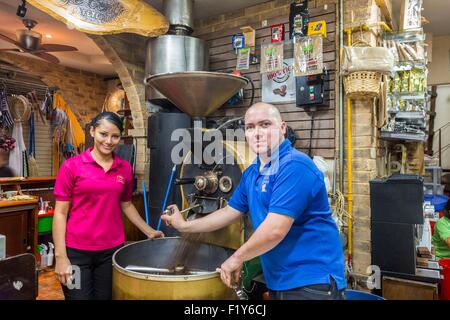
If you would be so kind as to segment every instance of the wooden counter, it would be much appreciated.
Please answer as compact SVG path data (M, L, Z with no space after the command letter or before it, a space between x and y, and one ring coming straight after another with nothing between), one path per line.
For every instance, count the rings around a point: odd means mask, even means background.
M13 256L25 253L31 253L37 256L37 227L38 199L32 200L20 200L16 201L12 200L0 200L0 234L6 235L6 256Z
M32 199L34 200L0 200L0 209L2 208L6 208L19 206L32 205L37 204L38 200L36 199Z
M0 185L29 185L33 184L50 183L54 183L56 178L57 177L31 177L27 178L17 177L12 177L8 178L0 178Z

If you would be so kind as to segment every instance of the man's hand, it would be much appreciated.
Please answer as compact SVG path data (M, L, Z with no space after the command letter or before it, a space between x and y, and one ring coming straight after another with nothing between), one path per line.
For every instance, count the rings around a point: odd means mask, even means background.
M166 222L166 223L179 231L183 231L183 230L186 226L188 224L183 217L180 212L177 206L178 205L171 205L166 208L173 211L173 215L168 215L166 214L161 216L161 219Z
M235 256L233 255L227 259L216 271L220 272L220 276L222 281L230 288L236 288L236 286L239 282L240 277L243 264L244 261L240 260Z

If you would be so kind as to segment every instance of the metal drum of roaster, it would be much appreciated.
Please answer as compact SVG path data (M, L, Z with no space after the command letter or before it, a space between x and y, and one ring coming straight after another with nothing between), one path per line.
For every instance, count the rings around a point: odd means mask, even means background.
M209 244L195 242L194 247L186 251L187 255L183 261L183 265L174 264L174 254L186 245L183 238L164 238L162 239L146 240L128 245L116 251L113 257L113 299L118 300L209 300L237 299L237 297L234 290L228 288L220 279L220 274L215 270L234 252L232 250Z
M155 38L149 39L147 43L146 64L146 73L147 77L151 75L187 71L207 71L209 68L209 53L208 48L204 41L194 37L179 35L168 35L170 34ZM150 86L147 86L146 93L146 99L152 103L163 106L169 103L165 96Z

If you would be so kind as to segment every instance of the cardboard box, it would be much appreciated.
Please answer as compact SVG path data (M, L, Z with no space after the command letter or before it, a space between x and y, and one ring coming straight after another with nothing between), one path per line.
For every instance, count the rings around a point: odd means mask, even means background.
M432 50L433 38L433 34L431 33L426 33L425 40L425 49L427 57L428 62L432 63Z
M416 259L416 265L419 267L426 267L424 268L428 267L428 263L429 259L428 258L418 257Z
M375 0L369 0L357 1L351 0L344 2L344 28L356 28L363 25L367 24L376 23L382 21L382 17L380 8L376 5Z
M424 158L424 142L411 142L407 144L407 173L422 175L426 174L425 173Z
M390 300L439 300L438 291L438 283L429 283L409 280L384 276L382 278L382 295L385 299Z
M374 47L378 46L381 40L376 31L371 29L372 30L364 31L356 31L352 33L352 39L353 43L354 43L359 40L367 43L371 46Z

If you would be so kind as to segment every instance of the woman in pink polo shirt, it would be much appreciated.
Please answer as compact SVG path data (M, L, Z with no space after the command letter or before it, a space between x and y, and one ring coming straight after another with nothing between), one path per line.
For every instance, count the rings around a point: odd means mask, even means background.
M114 150L120 141L123 125L119 116L111 112L103 112L96 116L91 123L90 133L94 140L94 147L87 150L83 153L67 160L62 164L57 177L54 192L56 203L53 224L53 236L55 244L56 267L55 272L62 285L64 293L66 299L102 300L111 299L112 293L112 256L115 251L122 246L125 240L122 216L122 210L129 220L141 230L150 239L164 236L160 231L156 231L145 223L131 202L133 177L131 165L114 154Z

